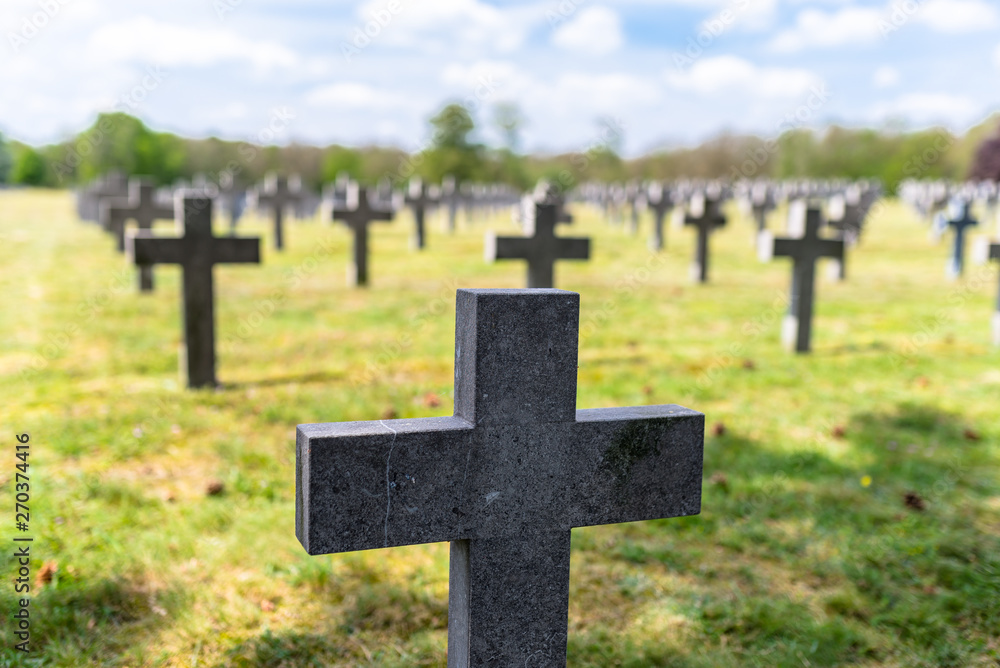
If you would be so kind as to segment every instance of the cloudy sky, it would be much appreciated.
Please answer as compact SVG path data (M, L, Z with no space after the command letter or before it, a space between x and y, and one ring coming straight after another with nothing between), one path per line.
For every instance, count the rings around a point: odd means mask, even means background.
M234 139L360 144L376 142L417 149L427 140L427 120L446 100L464 101L475 109L484 141L497 141L490 122L495 104L515 101L527 117L522 143L529 150L583 149L602 140L597 119L614 118L624 127L624 150L633 155L661 145L693 144L725 129L773 135L792 125L904 123L911 128L940 122L960 131L1000 108L1000 3L983 0L626 0L604 3L593 0L376 0L361 2L319 0L1 0L0 5L0 132L34 143L55 141L86 127L100 110L120 109L137 115L154 127L194 136L219 135Z

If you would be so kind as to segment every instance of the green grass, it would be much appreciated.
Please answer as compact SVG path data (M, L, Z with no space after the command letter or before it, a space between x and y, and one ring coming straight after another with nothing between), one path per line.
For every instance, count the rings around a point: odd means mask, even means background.
M266 249L262 267L218 267L219 391L184 392L176 370L180 325L177 268L156 268L156 294L137 295L133 273L102 232L75 220L67 193L0 192L0 290L3 295L0 402L6 443L0 475L9 516L3 519L3 544L13 546L14 433L31 433L33 572L49 561L59 569L32 602L34 652L26 658L11 651L12 549L1 550L0 663L18 666L391 666L444 665L447 629L447 544L315 558L306 556L294 537L294 427L299 423L451 414L455 288L522 286L522 263L483 264L482 223L445 238L434 224L426 253L408 251L409 218L374 229L371 289L345 287L348 237L342 226L291 224L284 255ZM687 283L693 233L669 229L667 251L656 257L638 240L584 212L572 230L594 236L593 261L558 265L558 286L582 293L579 407L677 402L708 414L703 511L699 517L576 530L573 536L569 653L572 666L996 666L1000 660L1000 354L988 344L997 268L974 269L962 284L944 280L946 245L930 246L924 228L899 204L879 210L861 247L851 254L848 283L819 282L815 353L805 357L787 354L778 343L789 274L787 262L759 265L752 247L752 224L736 218L713 240L712 285ZM926 509L908 507L905 494L918 494ZM267 230L263 221L250 220L243 233ZM205 493L212 481L225 483L219 495Z

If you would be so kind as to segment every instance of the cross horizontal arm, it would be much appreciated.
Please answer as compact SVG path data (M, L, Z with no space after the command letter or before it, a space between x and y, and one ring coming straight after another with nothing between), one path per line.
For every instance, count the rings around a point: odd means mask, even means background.
M213 238L213 262L218 263L260 263L260 238L223 238Z
M134 263L138 265L169 264L184 264L188 256L184 239L178 238L155 237L146 232L131 233L127 238L127 250Z
M773 238L773 257L791 257L804 259L808 254L816 258L823 257L843 260L844 254L844 242L840 240L821 239L810 241L799 238Z
M564 237L562 238L557 238L557 257L560 259L578 259L585 260L590 258L590 239L586 238L574 238Z
M524 237L500 237L491 233L486 236L485 255L487 261L506 259L526 259L530 257L535 242L532 238Z
M297 434L296 534L309 554L320 554L473 538L495 537L533 531L568 530L573 527L697 514L700 508L704 415L678 406L665 405L636 408L578 410L575 421L538 424L496 424L475 426L459 417L300 425Z

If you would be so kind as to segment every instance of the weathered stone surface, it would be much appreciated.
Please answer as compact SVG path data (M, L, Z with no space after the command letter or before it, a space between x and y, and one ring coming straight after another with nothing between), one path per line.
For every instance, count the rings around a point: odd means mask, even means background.
M460 290L457 297L455 411L453 417L300 425L297 433L296 534L310 555L452 540L449 606L449 666L564 666L566 658L570 530L574 527L697 514L700 510L704 415L676 405L576 410L579 295L555 290Z
M260 263L260 238L214 237L212 231L212 199L202 196L190 196L181 191L176 195L175 204L180 237L173 238L155 237L145 230L128 236L128 251L136 265L179 264L182 269L183 318L185 349L181 362L191 388L211 387L217 385L216 373L213 265L224 263Z
M802 238L773 238L766 230L760 237L762 259L767 260L774 256L793 258L793 269L789 311L783 324L782 339L786 346L800 353L810 352L811 346L811 336L814 305L816 262L821 258L830 258L844 262L844 239L823 239L818 235L823 223L820 208L810 206L806 210L804 231ZM805 200L798 200L793 207L806 207ZM796 215L795 211L791 211L790 216Z
M536 204L534 208L535 213L532 220L527 221L528 233L532 236L520 237L500 237L491 232L486 235L485 246L485 257L488 262L506 259L522 259L528 262L527 288L554 288L554 263L560 259L574 259L585 260L590 258L590 238L556 237L555 228L559 221L560 211L559 206L554 204Z

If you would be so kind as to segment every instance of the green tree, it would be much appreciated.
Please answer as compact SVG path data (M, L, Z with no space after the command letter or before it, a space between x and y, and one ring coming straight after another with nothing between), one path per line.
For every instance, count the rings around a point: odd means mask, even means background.
M363 173L363 161L361 153L354 149L337 145L329 146L323 159L322 178L323 183L333 183L341 173L348 173L353 180L361 180Z
M0 134L0 183L6 183L10 175L11 166L13 161L8 143L1 132Z
M436 115L430 119L432 130L432 146L421 155L421 173L428 180L438 182L448 175L454 176L459 183L480 178L483 172L484 153L483 146L470 142L470 136L476 127L469 110L458 104L448 104Z
M11 175L11 182L15 184L34 186L41 186L46 184L48 172L48 167L44 158L40 152L30 146L22 145L16 154Z

